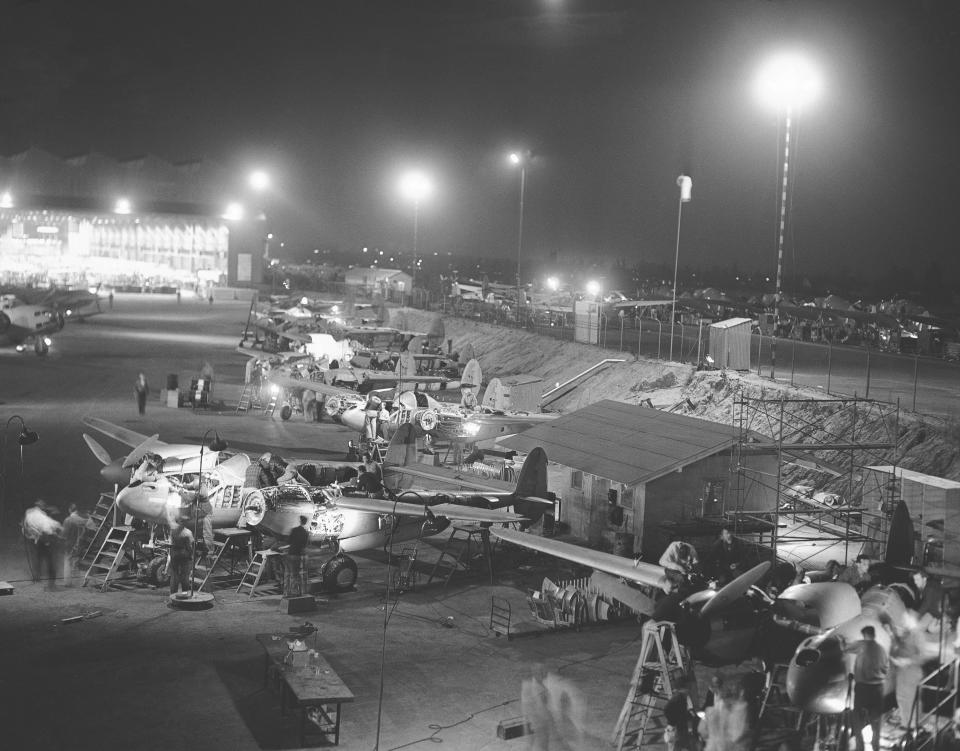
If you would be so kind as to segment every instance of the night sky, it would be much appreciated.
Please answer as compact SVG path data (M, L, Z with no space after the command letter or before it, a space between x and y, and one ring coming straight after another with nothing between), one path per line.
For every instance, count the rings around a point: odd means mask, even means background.
M67 157L93 150L122 158L152 153L172 161L207 158L236 174L238 198L250 167L265 166L277 184L265 207L290 256L313 248L410 247L413 211L396 187L402 169L414 165L432 174L437 192L419 208L419 250L494 257L516 255L519 175L505 160L510 149L530 148L535 156L527 171L523 250L526 257L600 257L672 264L676 239L679 173L693 176L693 201L682 209L681 264L775 270L779 143L778 117L757 102L751 82L768 55L784 48L803 50L816 62L825 83L822 97L797 117L791 171L794 190L786 248L787 274L882 273L894 266L956 268L960 5L953 0L809 0L469 0L254 2L209 0L153 3L62 0L6 1L0 32L0 151L9 155L33 145Z

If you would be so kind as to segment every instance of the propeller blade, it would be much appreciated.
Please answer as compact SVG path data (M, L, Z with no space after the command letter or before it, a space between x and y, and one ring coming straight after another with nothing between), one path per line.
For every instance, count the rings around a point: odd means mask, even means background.
M106 450L97 441L87 434L83 432L83 438L88 447L97 459L104 465L108 465L112 460L112 458Z
M159 434L155 434L148 438L135 448L126 458L123 463L123 468L131 468L137 465L153 446L155 442L159 440Z

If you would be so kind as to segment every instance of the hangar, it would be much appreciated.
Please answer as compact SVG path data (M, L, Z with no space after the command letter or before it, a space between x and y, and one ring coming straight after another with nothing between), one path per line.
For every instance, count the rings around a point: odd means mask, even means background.
M0 252L10 282L68 285L101 282L118 287L129 285L139 286L227 284L244 286L261 282L265 216L246 216L238 204L228 205L230 186L224 172L209 162L170 163L153 156L119 160L93 153L64 159L34 147L21 153L0 158Z
M664 524L701 518L721 521L725 512L746 507L757 511L776 508L776 489L746 480L742 464L765 474L776 474L777 458L773 453L752 452L740 454L741 434L737 428L692 417L609 400L604 400L501 441L505 446L525 453L541 445L550 459L549 485L562 499L559 521L568 524L572 535L585 539L592 545L627 553L642 550L648 560L656 560L670 540Z

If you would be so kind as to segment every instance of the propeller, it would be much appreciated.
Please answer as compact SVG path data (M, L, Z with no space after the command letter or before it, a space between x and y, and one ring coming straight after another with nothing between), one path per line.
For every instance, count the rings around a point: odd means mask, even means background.
M89 435L83 432L83 438L88 447L97 459L99 461L104 465L108 465L113 461L112 458L102 445Z
M159 441L159 434L154 434L148 438L130 452L122 464L123 468L131 468L137 465L149 451L155 441Z

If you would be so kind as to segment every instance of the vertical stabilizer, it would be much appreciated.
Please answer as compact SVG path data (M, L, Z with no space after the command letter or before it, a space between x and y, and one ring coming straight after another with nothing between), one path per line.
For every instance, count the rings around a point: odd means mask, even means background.
M519 473L515 497L514 507L516 512L528 518L533 522L539 520L547 509L547 504L539 501L526 501L521 499L531 497L542 499L548 499L547 480L547 457L543 447L536 447L528 455Z

